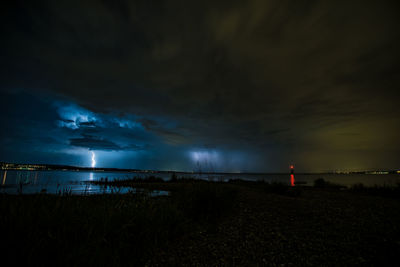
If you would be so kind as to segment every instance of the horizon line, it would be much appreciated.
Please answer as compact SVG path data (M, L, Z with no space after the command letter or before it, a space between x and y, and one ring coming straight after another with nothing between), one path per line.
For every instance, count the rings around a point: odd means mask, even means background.
M268 174L286 174L290 173L290 168L288 168L288 172L277 171L263 172L239 171L240 172L224 171L193 171L171 170L144 169L128 168L104 167L96 167L68 165L60 164L26 163L22 163L0 162L4 170L3 165L36 165L36 167L55 167L60 170L68 171L68 169L82 170L87 171L98 171L109 170L116 171L139 172L159 172L176 173L209 174L251 174L255 175ZM392 172L400 174L400 169L380 169L376 168L367 170L366 169L360 170L337 170L315 171L305 171L297 172L297 174L338 174L355 173L378 172ZM8 170L7 166L5 170ZM31 170L34 171L34 169Z

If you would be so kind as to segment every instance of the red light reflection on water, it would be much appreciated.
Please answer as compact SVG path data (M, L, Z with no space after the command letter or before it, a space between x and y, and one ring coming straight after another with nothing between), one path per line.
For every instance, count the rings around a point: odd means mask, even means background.
M294 166L292 165L290 165L290 182L291 186L295 186L294 171Z

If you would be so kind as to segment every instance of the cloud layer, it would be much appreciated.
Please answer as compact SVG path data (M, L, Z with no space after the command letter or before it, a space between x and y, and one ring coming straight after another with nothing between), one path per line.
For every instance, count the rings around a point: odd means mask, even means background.
M156 1L61 1L12 1L2 15L2 24L5 40L1 45L2 57L1 90L11 92L21 89L64 97L95 114L110 114L135 117L132 121L175 151L212 147L222 150L240 151L253 155L258 169L267 170L284 170L290 162L295 162L306 170L342 168L397 167L400 144L400 113L396 103L400 84L399 25L397 1L354 1L350 3L338 1L264 1L260 0L240 1ZM123 146L105 133L111 124L87 118L74 119L60 117L59 126L81 131L81 136L68 138L70 145L108 150L135 150L136 143L128 145L129 133ZM103 134L97 136L90 132L102 127Z

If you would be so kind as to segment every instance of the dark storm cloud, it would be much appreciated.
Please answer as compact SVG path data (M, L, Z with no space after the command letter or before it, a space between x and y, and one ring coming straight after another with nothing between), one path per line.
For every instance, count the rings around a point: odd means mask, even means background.
M94 122L80 122L79 125L79 127L92 128L96 127L96 123Z
M92 136L83 136L85 137L77 138L73 138L69 139L71 145L81 147L88 148L92 150L122 150L122 148L113 142L108 140L102 139L98 139Z
M1 45L2 58L1 89L11 91L21 88L37 91L41 90L68 97L95 113L120 112L141 116L141 123L146 130L162 138L167 143L174 146L200 147L205 144L220 148L253 151L263 160L286 166L288 161L300 162L305 168L333 168L337 165L347 167L348 159L341 161L339 155L352 155L351 166L363 168L372 157L380 164L394 167L399 157L387 157L386 152L400 149L399 135L400 113L396 103L400 86L399 25L397 1L280 1L276 0L222 1L62 1L12 1L2 12L3 41ZM91 128L107 130L96 121L64 122L71 127ZM328 163L311 164L318 155ZM343 135L348 132L357 135Z
M0 161L29 162L80 165L87 166L90 159L89 151L109 153L99 158L103 165L113 167L113 165L107 165L107 161L111 161L118 156L117 152L127 153L124 160L128 160L132 153L153 153L152 148L147 142L159 144L159 138L148 133L137 122L123 117L94 113L75 104L64 100L41 95L33 95L27 92L11 94L2 92L0 96L0 124L4 127L0 134ZM141 164L147 163L141 160ZM120 167L125 166L116 164Z
M133 144L130 144L125 146L121 146L112 141L102 138L92 136L88 135L84 135L83 137L77 138L73 138L69 139L69 141L70 145L85 148L92 150L101 150L105 151L109 150L116 151L125 150L129 150L134 151L143 150L149 147L148 145L141 146Z

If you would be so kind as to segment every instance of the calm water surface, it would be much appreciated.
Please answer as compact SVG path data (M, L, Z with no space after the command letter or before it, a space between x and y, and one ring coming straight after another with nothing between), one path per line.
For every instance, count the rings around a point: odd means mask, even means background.
M121 180L136 177L146 178L152 175L166 180L170 180L171 174L165 173L150 174L146 173L103 172L50 171L17 171L11 170L5 171L0 171L1 183L0 193L5 193L14 194L19 193L28 194L44 192L49 193L93 194L102 193L126 193L136 189L126 188L107 187L91 184L90 181L96 181L106 178L110 181L117 179ZM381 175L349 174L351 175L334 175L330 174L318 175L295 175L295 180L304 182L308 185L313 185L314 179L323 178L328 181L346 186L350 186L357 183L362 183L367 186L378 185L395 185L400 183L400 175L393 174ZM189 174L183 176L214 181L227 181L230 179L240 179L254 181L281 182L289 184L290 180L289 174L221 174L214 175L206 174ZM154 191L152 195L167 195L169 192L161 191Z
M1 184L0 193L15 194L29 194L40 193L63 194L83 194L122 193L137 192L137 189L122 187L108 187L92 184L91 181L97 181L103 178L108 178L109 180L120 179L128 179L133 177L132 174L125 173L87 172L65 171L29 171L1 170ZM154 196L168 195L168 192L155 190L149 194Z

